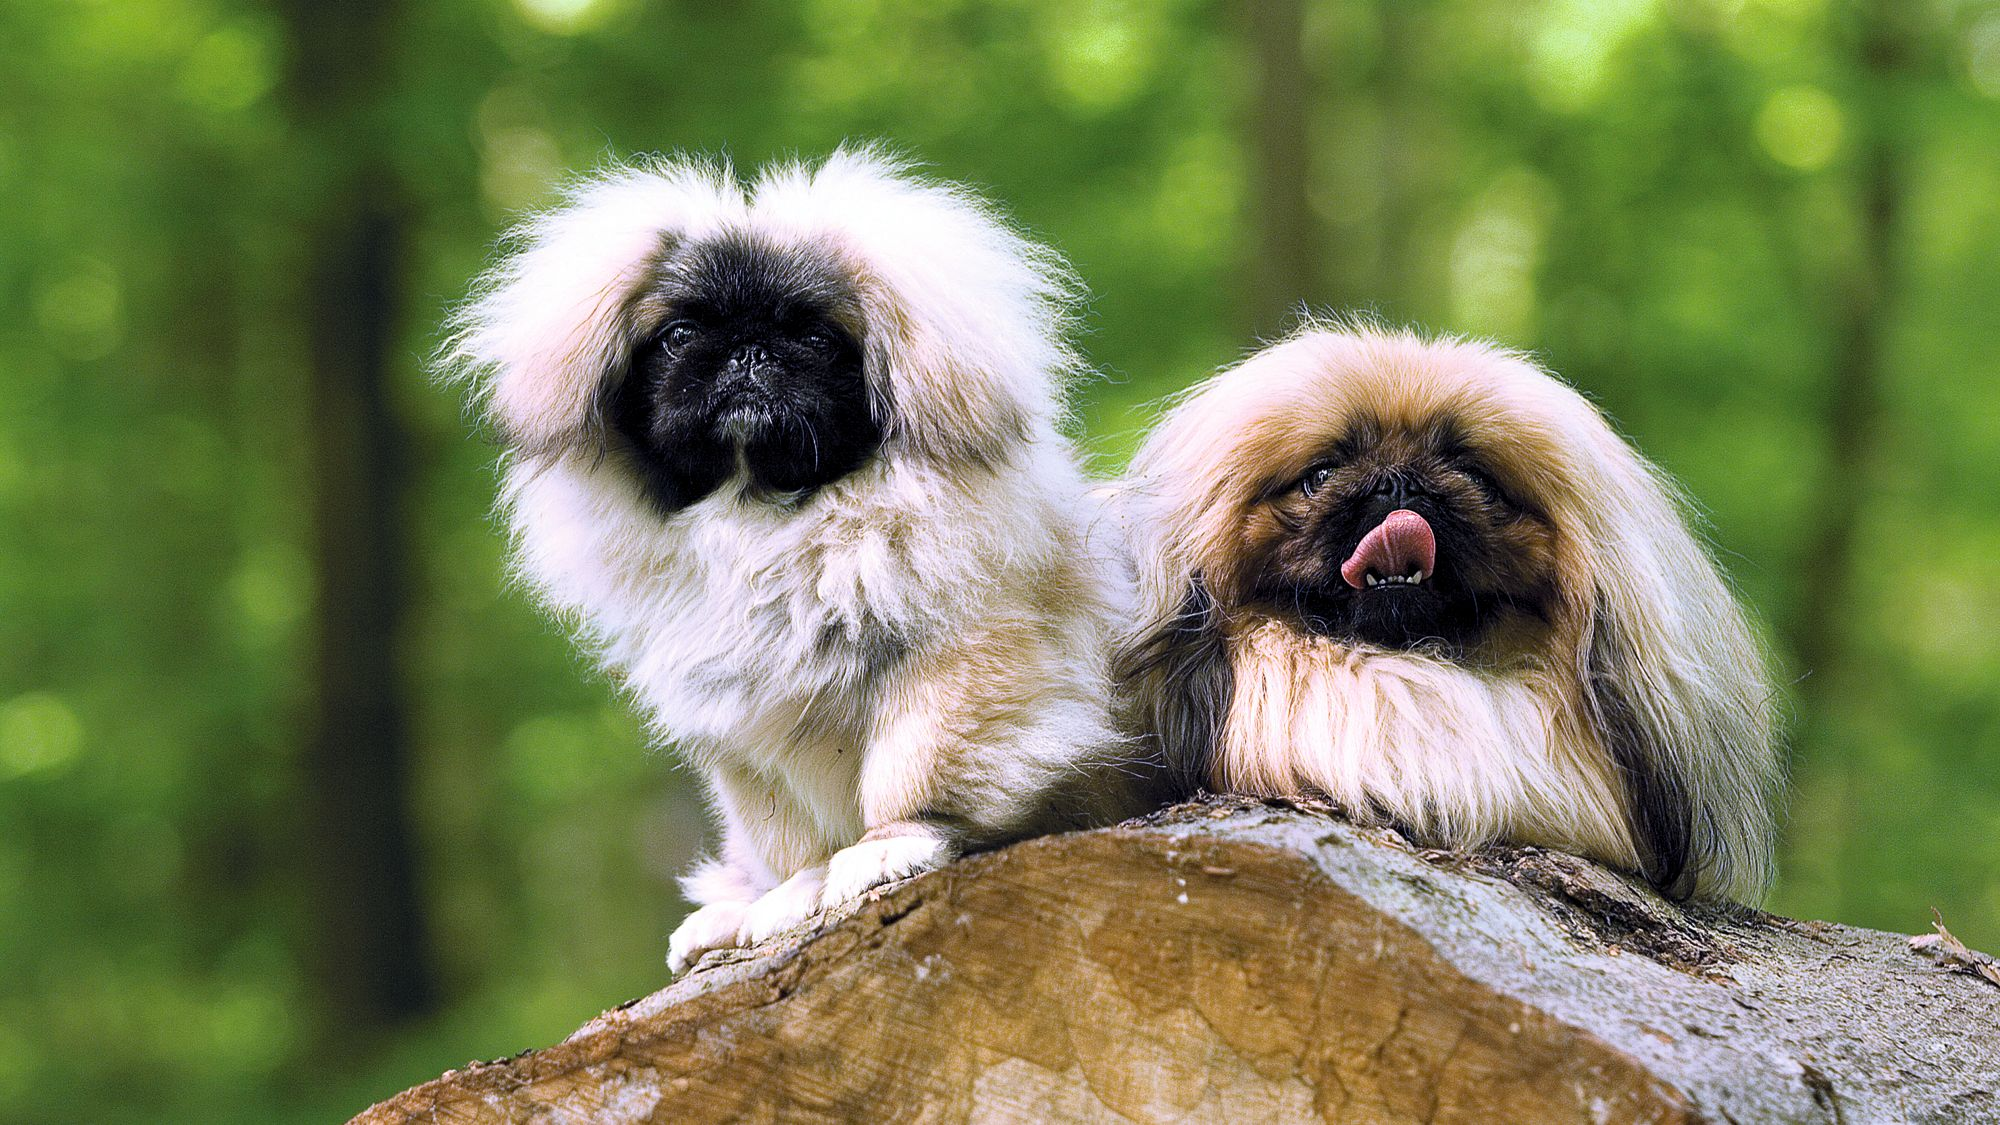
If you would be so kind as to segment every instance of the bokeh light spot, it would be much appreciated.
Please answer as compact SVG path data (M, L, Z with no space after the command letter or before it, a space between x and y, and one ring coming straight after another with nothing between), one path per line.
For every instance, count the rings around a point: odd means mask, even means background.
M1229 136L1217 131L1194 132L1178 139L1161 172L1151 208L1148 237L1194 258L1220 250L1233 233L1232 217L1240 210L1244 187L1241 174L1242 158Z
M593 768L601 765L593 751L599 733L588 717L565 714L547 714L527 719L513 730L504 745L510 783L517 792L536 801L561 801L588 789L593 781Z
M1966 38L1966 62L1968 74L1973 84L1980 92L1989 97L2000 98L2000 12L1988 15L1973 26Z
M280 643L304 616L313 594L308 565L298 548L285 542L268 542L249 549L229 581L228 591L239 638L247 649L260 649Z
M210 33L197 42L190 51L182 68L179 85L182 93L191 103L222 111L240 110L253 104L266 94L276 81L277 74L266 39L248 26L229 26Z
M497 131L490 135L481 155L481 188L488 201L505 214L520 211L546 202L553 195L563 171L562 153L554 138L537 129L517 128Z
M265 1071L275 1068L283 1061L295 1035L294 1017L283 996L260 982L245 984L232 988L214 1000L209 1010L206 1030L209 1048L215 1056L236 1060L248 1070Z
M1479 197L1453 245L1450 262L1451 300L1454 327L1515 342L1531 339L1535 328L1536 280L1549 213L1553 205L1554 189L1542 176L1526 168L1516 168L1500 175Z
M33 1041L0 1022L0 1108L17 1101L33 1086L36 1071L43 1064L42 1053Z
M552 34L571 35L587 31L604 23L613 5L611 0L514 0L514 6L524 20L538 29Z
M59 769L74 760L81 750L83 734L82 724L70 706L56 695L38 692L16 697L0 707L0 779L10 779Z
M1656 16L1656 0L1561 0L1551 5L1531 46L1529 80L1543 103L1560 110L1576 112L1595 104L1609 75L1612 55Z
M78 360L94 360L109 354L122 342L124 327L123 289L117 273L105 262L92 259L73 262L68 268L41 279L35 289L34 306L36 317L53 347L67 357Z
M1151 67L1151 53L1137 23L1128 12L1101 10L1065 23L1054 42L1052 65L1058 86L1071 103L1089 112L1104 112L1128 103L1142 86Z
M1766 151L1781 164L1803 171L1813 171L1826 167L1839 153L1845 129L1844 114L1835 100L1821 88L1801 85L1778 90L1769 97L1757 116L1755 133Z

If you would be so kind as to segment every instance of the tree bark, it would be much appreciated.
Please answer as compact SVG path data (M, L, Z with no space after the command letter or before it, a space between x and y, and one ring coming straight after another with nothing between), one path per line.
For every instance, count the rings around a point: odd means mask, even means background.
M409 808L409 733L399 668L408 556L404 506L408 475L405 442L392 397L408 230L407 205L384 138L384 89L396 7L385 0L294 0L283 6L294 54L287 101L297 127L304 203L299 310L308 393L314 573L315 693L303 760L313 807L301 826L313 903L312 965L341 1039L427 1011L435 999Z
M1990 1121L2000 1112L2000 987L1939 968L1901 936L1667 902L1633 881L1571 856L1508 848L1466 857L1416 851L1390 831L1355 828L1322 809L1228 798L1182 806L1110 829L1032 840L887 889L852 912L754 951L714 955L666 990L603 1015L557 1046L448 1073L360 1114L360 1125L447 1122L1340 1120L1393 1122Z

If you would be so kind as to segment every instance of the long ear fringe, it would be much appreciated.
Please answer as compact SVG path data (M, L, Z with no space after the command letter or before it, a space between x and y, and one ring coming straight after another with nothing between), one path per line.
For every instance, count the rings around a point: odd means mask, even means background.
M597 394L605 375L619 366L631 342L630 305L645 283L649 267L678 240L708 234L741 217L745 204L732 172L725 164L684 156L667 156L607 168L570 186L561 205L522 221L502 238L499 260L474 286L472 298L451 317L452 334L436 358L441 377L470 385L471 399L483 408L508 444L534 452L566 444L591 422Z
M944 458L997 458L1022 439L1042 436L1062 423L1067 380L1084 369L1066 341L1080 287L1057 253L1028 239L971 191L919 177L908 162L878 146L844 147L817 167L794 163L766 169L752 191L752 223L758 230L808 240L827 240L845 257L861 291L871 378L888 389L890 436L917 452Z
M518 225L502 241L501 255L451 321L452 334L435 359L442 378L464 383L510 445L531 451L562 448L591 426L599 389L634 341L631 311L652 266L678 243L733 229L838 254L858 287L866 321L864 347L892 439L937 458L997 458L1021 440L1042 436L1065 422L1066 381L1085 369L1066 342L1080 288L1059 255L1025 237L969 190L920 178L907 162L877 146L843 147L818 166L795 161L766 168L747 193L726 164L679 155L608 168L571 186L563 203Z
M1581 537L1594 585L1571 594L1587 612L1573 671L1587 714L1623 777L1648 872L1668 890L1755 903L1773 878L1774 808L1784 778L1766 659L1753 627L1711 558L1689 529L1690 514L1675 485L1620 438L1592 404L1521 354L1454 339L1432 341L1358 322L1309 318L1286 340L1259 353L1256 362L1312 338L1470 349L1557 392L1534 396L1559 430L1573 492L1557 519L1567 534ZM1226 492L1216 469L1234 445L1236 420L1247 410L1287 409L1284 403L1238 401L1227 372L1168 399L1166 416L1142 446L1121 494L1139 571L1142 620L1171 622L1212 546L1200 540L1218 525L1213 514L1246 499Z
M1766 658L1753 627L1714 562L1689 529L1690 512L1674 484L1615 434L1592 410L1600 434L1590 462L1599 470L1591 505L1581 515L1596 554L1592 618L1577 665L1593 710L1628 777L1637 828L1656 854L1663 882L1672 889L1751 902L1759 900L1774 876L1774 805L1783 780Z
M1152 620L1124 641L1114 658L1113 675L1125 688L1135 728L1154 740L1176 790L1189 794L1207 783L1233 695L1233 673L1215 604L1198 575L1193 577L1177 613Z

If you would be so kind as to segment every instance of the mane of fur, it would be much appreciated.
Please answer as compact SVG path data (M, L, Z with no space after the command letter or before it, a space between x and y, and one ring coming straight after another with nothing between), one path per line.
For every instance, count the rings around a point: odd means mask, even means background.
M1754 900L1771 877L1772 805L1780 774L1763 653L1743 612L1687 524L1673 485L1620 438L1588 401L1522 356L1482 344L1364 328L1313 325L1196 388L1178 403L1137 455L1125 499L1139 559L1143 621L1136 649L1171 631L1197 577L1218 601L1232 679L1211 773L1219 783L1264 791L1324 790L1360 813L1377 812L1457 845L1504 839L1564 846L1629 868L1644 866L1670 889ZM1392 421L1451 415L1556 527L1560 602L1548 649L1496 667L1475 667L1420 653L1351 648L1232 612L1246 562L1239 547L1243 517L1270 486L1295 478L1364 411Z
M560 206L521 224L504 239L509 252L476 288L476 297L457 316L444 367L468 380L505 437L518 449L541 450L571 441L591 424L604 374L619 370L645 330L635 312L653 268L678 245L728 232L747 232L766 244L832 253L857 284L865 323L854 326L863 344L868 378L893 444L938 461L998 458L1024 440L1049 437L1061 420L1066 380L1079 366L1063 340L1076 285L1059 257L1026 239L969 191L919 178L900 160L876 148L847 148L818 164L794 162L771 166L746 188L725 164L689 158L656 158L608 170L574 185Z
M744 186L728 167L675 157L609 170L581 184L557 210L524 224L462 315L446 358L492 415L509 446L502 505L516 542L516 568L545 604L563 616L647 710L656 731L700 767L724 827L723 854L683 883L697 902L750 899L854 842L878 819L936 807L972 842L1002 840L1040 818L1094 820L1121 798L1101 781L1131 753L1112 721L1108 652L1129 596L1122 561L1097 524L1085 477L1057 425L1073 358L1062 341L1069 275L968 193L922 180L879 151L843 150L819 165L782 164ZM751 497L733 483L670 515L659 511L604 440L597 406L650 324L645 294L658 262L687 241L728 234L832 257L854 283L866 377L889 438L869 463L794 503ZM902 813L869 807L870 794L905 798Z
M732 172L726 165L689 159L655 159L609 170L571 186L560 206L523 222L505 236L499 263L475 285L475 297L453 318L455 333L443 354L443 370L473 385L473 394L512 447L530 451L549 450L570 440L591 421L605 372L621 370L640 330L631 313L655 262L681 240L713 236L744 221L747 204Z
M1479 675L1439 658L1354 649L1265 620L1231 640L1234 698L1212 780L1226 790L1275 796L1315 789L1365 819L1384 815L1422 838L1471 847L1501 839L1582 850L1629 868L1639 861L1617 784L1561 692L1532 674Z

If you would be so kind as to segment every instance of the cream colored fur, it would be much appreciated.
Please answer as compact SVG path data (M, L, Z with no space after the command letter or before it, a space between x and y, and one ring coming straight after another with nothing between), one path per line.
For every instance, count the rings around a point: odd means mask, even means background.
M1700 894L1755 900L1772 874L1773 801L1781 770L1763 654L1743 612L1685 521L1673 485L1620 438L1586 399L1523 357L1491 346L1368 328L1313 325L1188 392L1143 445L1123 495L1139 558L1145 632L1161 636L1182 611L1196 575L1215 596L1232 685L1211 770L1215 785L1263 794L1321 790L1356 812L1384 814L1439 842L1467 846L1503 839L1566 848L1629 868L1638 863L1635 816L1622 769L1608 750L1603 687L1631 701L1644 769L1679 793L1691 827L1689 862ZM1437 654L1352 647L1295 630L1231 601L1243 577L1245 531L1268 490L1298 478L1365 411L1394 424L1451 416L1555 526L1561 609L1541 646L1489 661L1456 661Z
M744 189L726 169L676 159L610 172L578 188L565 208L532 223L464 318L456 357L516 450L507 466L503 507L516 540L520 572L631 690L661 736L701 770L723 831L720 854L683 881L697 910L672 942L676 968L712 945L754 941L881 883L945 863L961 849L1137 811L1143 772L1110 720L1109 646L1130 601L1114 542L1105 541L1075 455L1059 431L1062 381L1074 364L1060 337L1069 284L1057 261L1012 232L967 193L923 181L872 151L843 151L819 166L781 165ZM653 265L673 246L726 231L834 256L855 285L867 378L888 425L885 448L861 468L795 504L751 496L736 481L670 517L651 505L621 458L606 453L592 403L638 339L665 318L645 293Z
M1425 839L1471 846L1501 838L1584 852L1631 869L1639 860L1615 779L1579 718L1563 706L1562 695L1525 670L1481 674L1436 657L1351 648L1265 620L1232 639L1235 693L1213 779L1222 789L1277 796L1317 789L1347 809L1384 812Z

